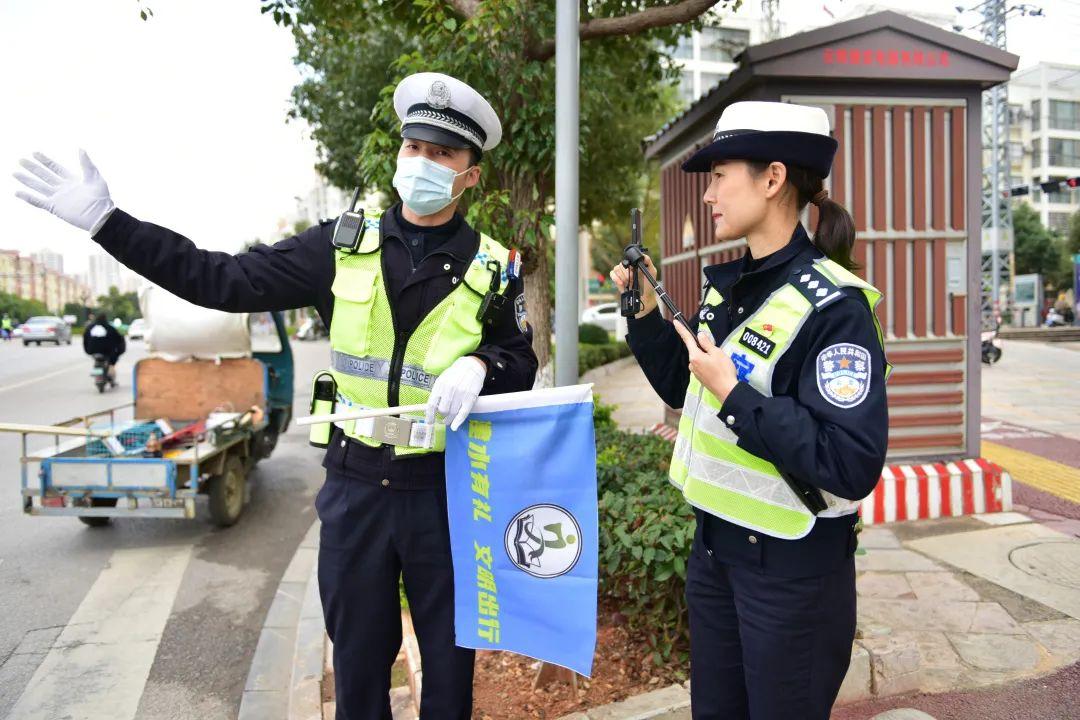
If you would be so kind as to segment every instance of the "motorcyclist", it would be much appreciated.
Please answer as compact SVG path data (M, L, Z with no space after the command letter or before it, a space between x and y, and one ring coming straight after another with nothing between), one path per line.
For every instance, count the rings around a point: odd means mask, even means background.
M6 311L0 319L0 337L6 341L10 341L13 333L13 321Z
M112 387L116 387L115 374L115 366L119 358L126 350L126 343L124 337L108 321L107 314L103 311L98 311L93 315L91 323L86 327L83 336L83 349L89 355L105 355L107 364L105 371L107 379Z

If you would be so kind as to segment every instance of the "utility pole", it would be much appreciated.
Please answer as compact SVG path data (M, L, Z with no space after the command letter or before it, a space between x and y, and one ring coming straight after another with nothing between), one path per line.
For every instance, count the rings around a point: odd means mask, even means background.
M555 384L560 387L578 383L579 256L579 82L579 25L580 3L576 0L556 0L556 164L555 213L556 217Z

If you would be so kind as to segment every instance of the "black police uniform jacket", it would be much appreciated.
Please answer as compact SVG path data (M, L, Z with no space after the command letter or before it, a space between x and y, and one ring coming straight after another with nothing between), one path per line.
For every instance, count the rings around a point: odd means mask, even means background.
M116 209L93 239L118 260L137 273L193 304L229 312L259 312L314 307L328 328L332 322L334 299L331 289L335 273L335 250L331 244L334 220L328 220L272 245L257 245L239 254L201 250L185 237ZM381 214L383 276L400 330L411 333L425 316L457 286L451 278L461 277L479 247L479 235L458 215L431 235L442 233L441 241L421 258L415 252L416 228L403 221L400 203ZM342 442L342 432L335 427L323 466L363 481L378 483L387 478L392 489L431 488L445 481L442 454L395 458L390 446L375 448L354 442ZM472 354L486 361L488 372L481 394L492 394L532 389L538 362L531 345L532 329L515 314L515 302L507 302L503 313L493 325L486 327L479 347ZM507 293L512 300L524 292L522 280L517 278Z
M862 499L872 491L883 467L887 443L888 424L884 372L885 360L866 298L858 288L841 288L843 297L814 312L775 368L771 398L763 395L745 382L739 382L724 402L719 416L730 424L741 448L769 461L793 477L846 499ZM812 531L800 540L785 540L763 535L697 510L697 539L716 559L786 577L806 577L831 572L855 552L855 514L837 518L818 518ZM773 292L789 281L794 273L822 256L799 224L787 246L756 262L747 253L742 259L705 268L706 289L713 286L725 299L708 325L719 345L738 323L758 310ZM690 378L688 351L672 325L655 310L644 317L629 320L629 345L653 388L668 406L681 409ZM817 388L817 357L822 350L836 343L851 343L867 349L871 357L870 385L865 400L851 407L841 407L827 400ZM695 330L702 321L698 312L690 321Z

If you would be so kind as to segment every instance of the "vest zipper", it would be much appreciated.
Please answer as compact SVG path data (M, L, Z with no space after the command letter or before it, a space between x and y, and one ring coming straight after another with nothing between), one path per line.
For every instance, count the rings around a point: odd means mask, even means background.
M388 374L387 397L388 407L395 407L399 404L400 384L401 372L409 334L398 330L396 314L396 303L392 302L387 298L390 314L392 328L395 339ZM380 250L380 262L384 289L387 285L386 254ZM380 246L385 239L382 235L382 227L380 227Z
M395 407L399 404L400 386L400 381L404 358L407 347L409 337L408 333L402 332L396 332L395 337L395 342L389 371L388 394L388 407Z

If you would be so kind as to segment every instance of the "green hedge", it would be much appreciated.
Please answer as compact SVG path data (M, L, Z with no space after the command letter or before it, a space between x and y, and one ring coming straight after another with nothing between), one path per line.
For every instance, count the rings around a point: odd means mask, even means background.
M625 342L608 342L600 345L579 344L578 365L578 372L579 376L592 369L630 355L630 350Z
M694 517L692 509L668 481L667 472L672 450L671 443L653 435L639 435L619 430L611 420L611 407L597 404L595 413L599 505L599 560L601 597L612 602L627 619L630 629L652 647L654 663L661 665L674 655L683 661L690 645L684 593L687 561L694 532Z
M611 338L607 330L597 325L589 323L584 323L579 326L579 343L584 344L599 345L606 344L611 342Z

